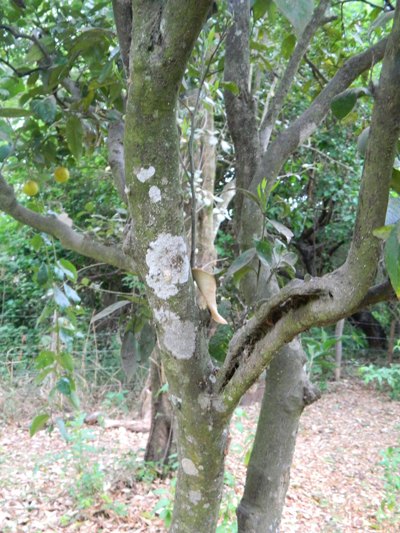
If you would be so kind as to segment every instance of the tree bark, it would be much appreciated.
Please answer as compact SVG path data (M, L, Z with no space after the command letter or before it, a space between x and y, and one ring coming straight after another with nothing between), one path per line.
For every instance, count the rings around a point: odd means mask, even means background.
M239 533L278 533L284 502L289 483L290 472L300 417L305 406L319 398L319 391L309 383L304 371L305 355L298 340L294 340L280 351L267 370L265 390L252 453L248 467L244 494L237 511Z

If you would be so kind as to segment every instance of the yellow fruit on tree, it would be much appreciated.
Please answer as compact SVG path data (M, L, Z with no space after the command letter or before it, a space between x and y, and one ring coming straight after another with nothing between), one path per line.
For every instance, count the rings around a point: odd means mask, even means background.
M54 172L55 181L58 183L64 183L69 180L70 176L70 174L67 168L65 167L57 167Z
M33 180L28 180L23 186L22 190L26 195L30 196L34 196L38 194L39 190L39 186L37 182Z

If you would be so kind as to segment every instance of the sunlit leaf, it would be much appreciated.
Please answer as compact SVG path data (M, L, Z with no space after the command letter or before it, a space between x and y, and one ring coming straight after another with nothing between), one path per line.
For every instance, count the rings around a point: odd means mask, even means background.
M273 0L279 10L289 21L295 29L297 35L301 35L305 27L311 19L314 8L314 0Z
M269 219L268 221L279 233L285 237L288 243L290 242L294 235L292 231L286 226L278 221Z
M28 117L32 115L32 112L24 109L18 108L0 108L0 117L14 118L21 117Z
M53 290L54 298L56 303L61 309L65 309L70 306L70 302L64 293L56 286L54 286Z
M48 420L49 420L50 416L49 414L38 414L33 420L30 426L29 432L31 437L35 435L38 431L44 427Z
M71 115L68 119L66 123L66 137L68 146L72 154L77 160L81 157L83 149L83 129L81 121L76 115Z

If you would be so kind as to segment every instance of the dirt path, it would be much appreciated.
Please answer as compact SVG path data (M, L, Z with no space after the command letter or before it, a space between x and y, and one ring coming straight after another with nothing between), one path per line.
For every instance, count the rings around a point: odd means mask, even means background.
M67 446L56 431L50 435L43 432L30 440L26 422L17 426L0 426L0 533L76 532L166 532L161 520L154 512L155 505L159 506L158 512L168 516L171 508L170 481L162 482L152 479L152 468L143 469L139 460L148 435L131 433L124 428L103 430L83 427L75 431L72 445ZM382 469L380 451L397 443L400 420L400 402L391 402L386 397L356 382L343 382L306 411L302 419L281 530L285 533L363 533L375 531L390 533L400 531L400 525L377 524L376 513L383 495ZM231 525L241 493L245 476L244 458L249 450L257 416L258 405L239 409L232 423L232 441L227 463L226 492L222 509L226 518L218 533L229 533L235 530ZM135 475L145 480L137 483Z

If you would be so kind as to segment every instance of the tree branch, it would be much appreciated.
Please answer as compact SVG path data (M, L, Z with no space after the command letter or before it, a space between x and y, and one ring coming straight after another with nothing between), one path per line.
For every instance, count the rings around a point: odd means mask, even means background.
M127 196L125 190L126 185L125 174L124 149L123 143L124 133L124 124L122 120L120 121L113 121L109 123L107 140L108 150L108 159L111 169L114 181L114 184L118 192L121 199L127 204Z
M7 183L0 173L0 209L11 216L16 220L37 230L51 235L59 240L63 246L80 254L93 259L104 262L128 272L134 273L136 269L134 261L123 253L118 247L106 245L85 234L80 234L67 225L56 218L57 217L44 216L24 207L17 202L13 188Z
M310 107L295 120L286 130L282 131L270 145L264 155L259 169L252 181L250 189L255 192L258 184L264 176L268 178L268 189L270 190L276 180L282 166L289 156L301 144L314 133L329 112L332 99L347 88L360 74L369 68L375 63L381 61L384 55L387 42L387 39L383 39L365 51L350 58L338 71L313 102Z
M275 95L272 99L269 109L261 125L260 132L261 145L263 152L267 148L270 138L273 129L277 118L282 109L284 102L292 84L301 62L307 50L312 39L319 28L325 21L324 16L330 0L321 0L317 8L316 8L310 21L305 28L290 58L281 81L277 88Z
M364 302L375 276L380 252L380 243L373 235L373 228L383 225L388 201L389 187L397 142L400 132L400 93L398 89L400 81L400 4L397 4L393 28L387 44L380 80L379 89L373 111L370 133L359 195L358 210L354 234L346 262L343 266L328 275L305 282L294 280L258 308L253 317L232 337L224 364L217 377L217 391L222 392L226 403L230 406L244 393L283 345L313 325L327 325L352 314Z
M132 0L112 0L115 21L120 50L121 57L127 79L129 76L129 61L132 27Z

